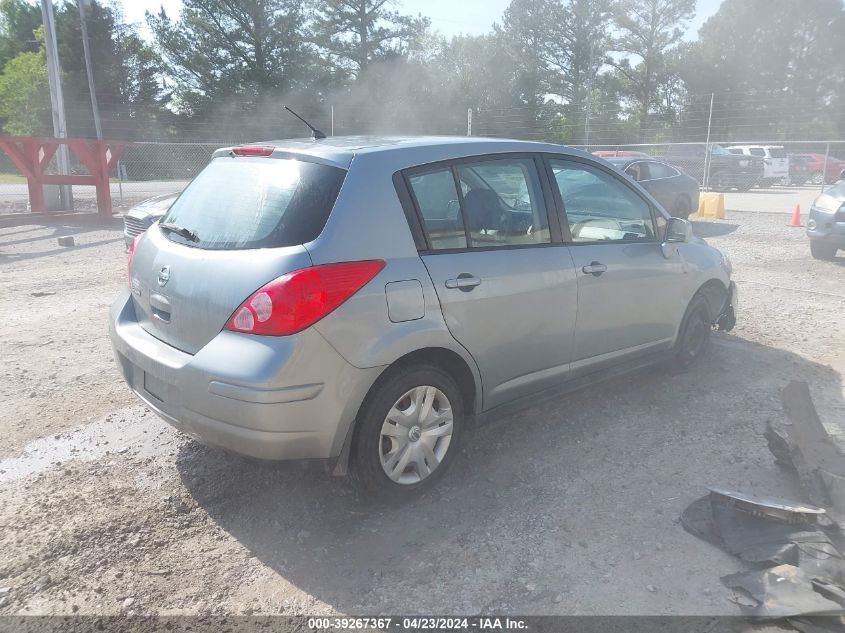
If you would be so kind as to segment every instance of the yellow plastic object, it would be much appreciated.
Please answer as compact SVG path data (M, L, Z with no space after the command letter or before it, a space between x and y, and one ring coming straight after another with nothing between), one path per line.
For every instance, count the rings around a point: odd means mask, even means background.
M702 192L699 199L699 207L697 212L693 215L699 219L705 218L712 219L725 219L725 202L724 193Z

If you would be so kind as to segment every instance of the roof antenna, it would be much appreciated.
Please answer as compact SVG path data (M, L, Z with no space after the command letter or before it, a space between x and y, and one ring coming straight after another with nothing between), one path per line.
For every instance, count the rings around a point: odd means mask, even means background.
M309 123L303 118L286 105L283 107L290 113L305 124L312 132L312 139L317 140L324 139L326 138L326 134L313 126Z

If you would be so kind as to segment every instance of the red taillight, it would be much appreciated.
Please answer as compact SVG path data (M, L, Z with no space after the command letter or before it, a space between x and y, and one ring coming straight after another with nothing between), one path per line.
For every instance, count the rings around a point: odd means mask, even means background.
M128 271L129 281L130 289L132 285L131 276L131 265L134 254L138 244L144 235L143 232L135 236L129 248L128 253L127 271Z
M272 155L275 147L271 146L247 145L236 147L230 151L236 156L260 156L264 157Z
M260 335L281 336L293 334L306 328L323 318L347 300L374 277L386 264L381 260L368 260L315 266L290 272L272 281L252 294L231 316L226 326L228 330Z

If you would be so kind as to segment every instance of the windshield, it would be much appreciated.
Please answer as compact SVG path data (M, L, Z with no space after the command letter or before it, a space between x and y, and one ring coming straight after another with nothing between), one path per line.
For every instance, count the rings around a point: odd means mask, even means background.
M175 227L165 232L172 241L207 249L243 249L287 246L306 243L316 238L322 230L335 201L346 172L340 168L290 159L238 157L220 157L215 159L192 181L161 221L162 228Z

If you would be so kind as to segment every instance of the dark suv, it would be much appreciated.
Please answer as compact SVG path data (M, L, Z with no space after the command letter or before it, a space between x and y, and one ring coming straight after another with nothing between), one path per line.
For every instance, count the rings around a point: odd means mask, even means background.
M764 159L754 156L732 154L719 145L710 145L709 162L707 157L706 144L685 144L671 145L663 157L665 161L679 168L696 179L703 185L705 180L705 165L709 163L707 183L712 190L719 191L727 191L733 189L748 191L763 179L764 171Z

